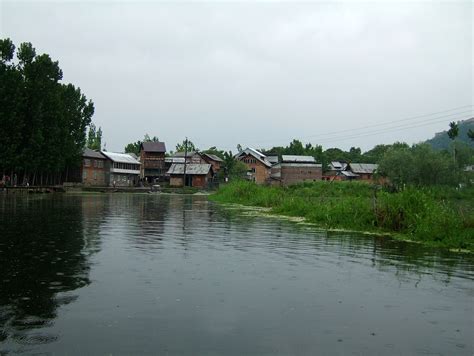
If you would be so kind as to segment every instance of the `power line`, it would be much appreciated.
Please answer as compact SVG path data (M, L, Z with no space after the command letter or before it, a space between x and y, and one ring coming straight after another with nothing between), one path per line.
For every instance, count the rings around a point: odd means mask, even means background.
M365 135L369 133L376 133L389 132L394 129L402 128L406 128L417 127L421 124L421 126L424 126L437 123L446 121L449 118L445 116L441 116L439 117L431 118L427 120L417 121L419 122L407 123L403 124L389 127L366 131L366 132L355 133L354 136L361 135ZM323 137L323 140L327 140L336 139L340 137L345 137L345 135L330 135ZM471 111L466 111L462 112L454 113L457 115L461 115L471 113ZM354 129L350 131L355 131ZM394 130L397 131L399 130Z
M300 137L301 139L305 139L318 137L322 137L322 136L326 137L330 135L343 133L346 132L350 132L357 131L369 128L382 126L389 125L400 122L403 122L420 118L436 115L442 113L447 113L447 112L463 108L471 107L474 105L466 105L458 107L423 115L414 116L397 120L394 120L381 123L348 129L341 130L311 135ZM259 141L257 144L268 142L279 142L288 141L288 139L269 139L267 140ZM442 116L448 116L464 114L465 112L457 113L450 113ZM472 112L472 110L468 110L467 112Z
M442 122L449 119L455 119L450 117L454 115L472 114L472 109L466 111L449 113L450 111L457 110L464 108L473 107L473 105L465 105L445 110L422 115L408 117L406 118L395 120L354 128L335 131L300 137L300 139L305 139L309 138L322 137L321 139L318 139L318 143L324 143L338 140L343 141L350 139L369 136L389 132L398 131L425 126ZM292 139L270 139L252 143L244 141L240 143L255 147L270 142L288 142ZM340 134L374 128L377 127L382 127L375 130L371 130L367 132L361 132L348 136ZM408 122L406 121L414 120L440 114L445 112L445 115L420 121ZM407 122L405 124L382 128L384 126L396 124L401 122ZM230 149L232 146L222 146L220 147Z

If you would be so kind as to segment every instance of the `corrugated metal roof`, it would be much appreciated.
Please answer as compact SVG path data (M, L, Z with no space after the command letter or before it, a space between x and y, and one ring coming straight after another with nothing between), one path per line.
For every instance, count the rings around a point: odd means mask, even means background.
M346 169L347 165L347 163L335 161L332 161L330 165L330 169L333 170L342 170Z
M165 143L163 142L156 141L154 142L143 142L141 145L142 149L146 152L154 152L165 153L166 151Z
M207 175L212 166L210 165L212 164L194 164L190 163L192 164L186 164L186 173L188 175ZM184 174L184 164L177 163L179 164L174 163L170 168L167 173L170 174L179 175Z
M114 162L126 163L135 164L141 164L138 160L134 158L130 155L126 153L119 153L104 151L100 152L105 156L107 157Z
M279 161L279 157L276 155L271 155L273 156L268 156L266 157L269 162L273 164L277 164Z
M282 155L282 162L286 162L291 163L289 162L300 163L315 163L315 161L314 157L310 156L294 155Z
M348 169L349 167L352 172L359 174L371 174L378 168L377 164L357 163L350 163Z
M100 152L92 150L93 149L85 148L83 151L83 155L81 156L86 157L100 159L106 159Z
M297 167L318 168L322 168L322 164L311 163L301 162L303 163L289 162L283 162L279 165L281 165L281 167Z
M350 171L341 171L342 174L347 177L358 177L358 175Z

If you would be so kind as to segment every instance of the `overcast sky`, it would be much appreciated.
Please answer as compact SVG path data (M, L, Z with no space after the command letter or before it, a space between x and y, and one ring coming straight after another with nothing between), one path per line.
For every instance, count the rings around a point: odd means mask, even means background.
M294 138L328 147L348 148L355 145L366 151L376 144L403 141L412 143L429 138L436 132L446 128L450 120L472 117L473 91L473 6L470 1L450 3L420 2L365 3L215 2L28 2L0 0L0 36L11 38L16 45L24 41L32 42L38 53L46 53L59 62L64 74L63 80L78 85L95 104L94 122L103 129L107 150L123 151L124 144L141 139L146 132L166 142L169 151L187 135L201 150L213 146L234 151L237 144L259 148L287 144Z

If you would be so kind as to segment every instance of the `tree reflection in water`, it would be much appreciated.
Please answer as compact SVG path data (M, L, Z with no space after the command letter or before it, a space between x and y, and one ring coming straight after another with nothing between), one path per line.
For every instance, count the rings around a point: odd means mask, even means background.
M51 325L56 317L58 307L72 302L77 298L73 291L89 284L90 256L99 249L99 229L105 206L104 201L93 196L88 197L66 198L60 195L52 197L48 196L32 196L28 197L9 195L0 200L0 341L5 345L12 343L27 345L50 342L56 340L57 336L43 333L34 333L36 329Z

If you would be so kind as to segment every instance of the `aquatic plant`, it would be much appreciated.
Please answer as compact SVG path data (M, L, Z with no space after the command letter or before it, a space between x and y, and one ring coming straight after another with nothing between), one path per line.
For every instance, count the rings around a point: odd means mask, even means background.
M375 186L366 183L354 182L314 182L285 187L260 186L248 181L235 181L220 188L210 199L215 201L271 208L271 213L303 217L308 221L327 228L341 228L394 233L403 238L443 247L468 249L474 251L474 211L473 202L474 190L471 188L460 191L454 188L444 187L416 188L410 187L398 192L379 191Z

